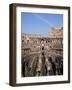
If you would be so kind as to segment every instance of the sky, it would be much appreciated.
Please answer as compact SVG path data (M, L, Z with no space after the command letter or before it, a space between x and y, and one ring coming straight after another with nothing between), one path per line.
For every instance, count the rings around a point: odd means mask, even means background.
M41 35L47 36L49 31L51 30L51 27L62 27L63 25L63 15L61 14L50 14L46 13L48 14L40 13L32 13L22 12L21 15L21 32L23 33L36 34L43 34Z

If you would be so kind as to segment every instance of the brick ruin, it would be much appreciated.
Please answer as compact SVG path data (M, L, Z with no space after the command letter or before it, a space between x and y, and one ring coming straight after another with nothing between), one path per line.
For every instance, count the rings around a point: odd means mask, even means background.
M26 77L37 76L44 76L59 75L63 75L63 27L59 28L52 27L50 31L47 36L45 36L37 34L30 34L22 33L22 37L21 38L22 42L21 47L22 51L21 49L22 53L22 77Z

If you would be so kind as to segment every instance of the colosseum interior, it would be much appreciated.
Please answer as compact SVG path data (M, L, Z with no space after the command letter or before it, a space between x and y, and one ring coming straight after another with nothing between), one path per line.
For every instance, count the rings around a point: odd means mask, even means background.
M40 76L44 76L59 75L63 75L63 27L59 28L52 27L50 31L46 37L42 35L36 34L32 34L22 33L21 38L22 42L21 47L22 51L21 49L22 53L22 77L27 77Z

